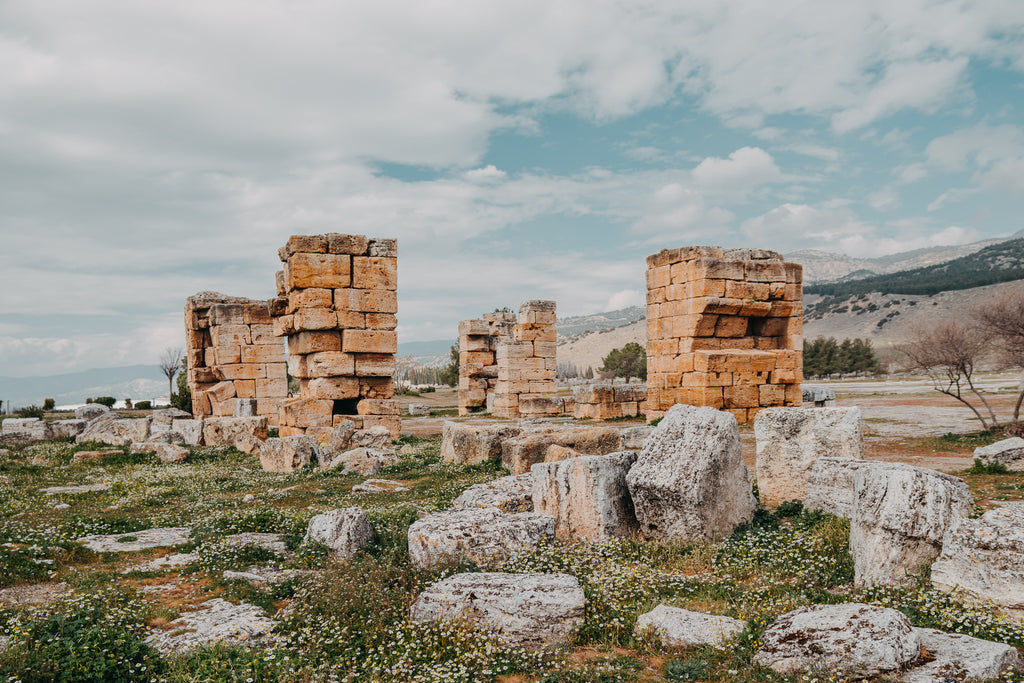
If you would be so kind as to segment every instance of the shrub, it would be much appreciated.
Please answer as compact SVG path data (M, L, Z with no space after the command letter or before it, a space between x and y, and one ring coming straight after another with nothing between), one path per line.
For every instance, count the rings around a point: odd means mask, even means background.
M135 409L140 410L148 410L152 408L152 404L151 401L146 400L135 403Z
M1011 474L1010 470L1005 465L996 462L988 463L983 463L979 458L975 458L973 466L967 470L967 473L973 475L1000 475Z
M21 408L16 411L17 415L22 418L42 418L44 415L44 409L35 405L25 407Z
M55 399L51 398L45 398L43 404L43 410L48 411L52 411L55 407Z
M116 403L116 399L114 397L106 396L99 396L94 399L94 402L105 406L111 408Z

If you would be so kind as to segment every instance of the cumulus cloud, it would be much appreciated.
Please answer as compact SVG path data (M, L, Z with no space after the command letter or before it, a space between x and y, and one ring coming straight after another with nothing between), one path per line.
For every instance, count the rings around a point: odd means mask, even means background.
M733 191L744 193L761 184L779 181L783 175L770 154L757 147L743 147L730 154L726 159L708 157L692 170L692 176L697 185L703 188L721 191Z

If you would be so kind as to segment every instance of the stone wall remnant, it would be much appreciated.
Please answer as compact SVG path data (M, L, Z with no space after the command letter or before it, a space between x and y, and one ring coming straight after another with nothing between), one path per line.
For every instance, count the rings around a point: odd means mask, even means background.
M574 407L573 414L576 419L592 419L603 420L627 417L645 416L647 392L646 386L642 384L623 384L603 383L577 387L574 391Z
M647 258L648 393L646 415L649 421L662 416L675 404L703 406L729 411L743 424L752 420L761 407L801 406L802 354L802 266L784 261L778 253L757 249L724 249L720 247L692 246L665 250Z
M514 313L500 311L484 315L479 319L465 320L460 322L459 327L460 372L458 394L459 415L464 415L485 410L487 406L487 398L495 389L498 379L497 350L500 342L512 340L517 317Z
M499 341L496 354L498 377L495 385L492 411L495 416L510 418L556 415L565 412L565 401L556 397L556 374L557 368L556 351L557 335L556 326L556 303L552 301L535 301L526 301L521 305L518 320L513 328L513 339Z
M185 310L185 321L188 369L187 378L192 397L192 413L196 418L233 416L237 399L256 399L256 413L277 424L280 405L287 396L287 372L284 340L274 333L268 301L228 296L213 292L201 292L188 298Z
M287 337L290 374L299 379L300 395L281 404L281 437L307 435L322 443L328 441L335 425L350 419L359 430L384 425L395 439L401 432L400 405L394 398L395 355L397 351L397 240L331 233L322 235L294 235L278 253L285 267L278 275L279 297L271 302L275 333Z

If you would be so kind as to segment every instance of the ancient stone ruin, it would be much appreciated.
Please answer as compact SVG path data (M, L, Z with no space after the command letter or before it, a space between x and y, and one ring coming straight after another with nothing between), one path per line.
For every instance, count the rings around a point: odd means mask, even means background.
M783 262L781 255L767 250L692 246L662 251L647 258L648 395L646 415L649 420L661 417L675 404L706 406L728 411L742 423L751 421L762 406L801 406L802 352L802 268L799 264Z
M574 405L573 414L576 419L590 419L603 420L627 417L637 417L645 415L647 393L645 385L603 383L577 387L574 391Z
M237 399L256 399L256 415L266 417L276 425L281 404L287 396L287 369L284 340L275 336L268 301L226 296L212 292L201 292L189 298L185 309L186 338L188 361L188 381L192 396L192 413L196 418L233 416Z
M458 391L459 415L465 415L490 409L487 398L492 397L498 377L497 350L500 343L504 341L512 341L516 315L510 312L495 312L489 314L485 314L479 319L461 321L459 325L460 373Z
M527 301L521 305L518 318L512 313L496 313L460 322L460 364L459 409L462 415L487 409L496 416L510 418L558 415L572 409L563 398L556 397L556 304L552 301Z
M307 435L322 443L329 440L334 427L348 419L360 430L382 425L397 439L401 430L399 403L394 398L395 355L397 351L397 241L392 239L369 239L365 236L335 234L292 236L279 253L285 268L278 275L279 297L271 302L275 333L287 337L290 373L300 381L300 396L282 403L280 436Z

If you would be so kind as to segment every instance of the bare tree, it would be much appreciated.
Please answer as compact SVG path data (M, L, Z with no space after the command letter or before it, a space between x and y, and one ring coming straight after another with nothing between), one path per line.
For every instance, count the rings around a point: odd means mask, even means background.
M913 327L904 342L896 347L908 360L908 369L922 371L930 378L936 390L957 400L972 410L986 430L997 425L997 419L991 406L975 385L973 379L976 365L986 351L987 340L975 326L954 319L943 319L932 323ZM971 400L970 393L977 398L988 414L988 420Z
M1024 287L1013 287L979 303L973 312L973 316L985 336L992 340L997 352L997 359L1009 367L1024 367ZM1024 386L1022 386L1014 406L1013 421L1019 422L1021 407L1024 400Z
M169 398L174 395L173 386L173 380L180 367L183 351L180 347L169 347L164 350L159 362L159 366L162 373L168 378L169 386Z

